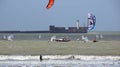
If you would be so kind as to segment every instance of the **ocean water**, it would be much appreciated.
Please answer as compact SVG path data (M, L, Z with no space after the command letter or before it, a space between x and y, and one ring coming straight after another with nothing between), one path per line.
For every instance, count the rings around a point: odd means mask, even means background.
M52 36L56 36L56 38L66 37L72 40L78 40L76 39L82 40L81 36L82 37L83 36L87 36L88 38L88 39L92 40L96 38L100 40L106 40L110 41L111 40L115 40L120 41L120 32L90 32L88 33L0 33L0 40L4 39L4 37L12 36L13 38L11 39L16 40L50 40Z
M61 59L54 59L57 57L52 57L52 59L48 58L48 56L43 58L45 59L42 61L39 60L39 56L31 56L33 57L29 56L8 56L0 55L0 67L120 67L120 57L112 56L114 57L109 56L105 57L101 56L100 57L90 56L84 56L82 57L78 56L74 57L77 59L65 59L70 56L68 56L62 57L58 57ZM111 41L115 40L113 41L120 41L120 32L91 32L87 33L83 33L85 34L77 33L0 33L0 40L4 40L4 37L12 36L13 38L11 39L16 40L50 40L52 36L56 36L56 38L66 37L72 40L78 40L76 39L82 40L81 36L86 36L89 38L87 39L94 40L92 39L96 38L100 40Z
M120 57L118 56L85 56L75 55L75 58L73 59L69 58L73 55L68 55L62 56L58 55L54 56L43 56L43 60L41 61L39 60L39 56L11 56L1 55L0 58L4 58L5 59L0 59L0 67L120 67Z

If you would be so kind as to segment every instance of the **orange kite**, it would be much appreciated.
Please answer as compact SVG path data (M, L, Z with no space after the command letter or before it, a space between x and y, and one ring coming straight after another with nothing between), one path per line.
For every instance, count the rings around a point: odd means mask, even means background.
M49 0L49 2L46 8L49 9L53 6L54 2L54 0Z

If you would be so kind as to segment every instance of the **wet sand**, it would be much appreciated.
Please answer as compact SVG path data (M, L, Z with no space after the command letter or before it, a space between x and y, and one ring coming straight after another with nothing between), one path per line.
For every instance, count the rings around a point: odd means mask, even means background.
M86 42L86 43L82 41L78 41L62 42L56 42L37 40L14 40L12 41L0 40L0 54L3 55L41 55L39 54L46 55L72 55L70 54L75 55L92 55L107 56L107 55L110 56L108 55L115 56L120 56L120 41L99 41L94 43L92 42Z

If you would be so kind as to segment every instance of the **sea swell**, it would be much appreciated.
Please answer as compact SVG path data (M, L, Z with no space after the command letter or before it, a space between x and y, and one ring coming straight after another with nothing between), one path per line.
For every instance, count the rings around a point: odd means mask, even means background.
M42 59L44 60L40 61L40 55L35 56L27 55L0 55L0 67L120 67L120 56L92 56L76 55L42 55Z
M77 60L120 60L120 56L94 56L90 55L92 56L80 55L42 55L42 59L45 60L52 60L50 59L55 60L68 60L72 59ZM40 55L33 56L29 55L0 55L0 60L40 60Z

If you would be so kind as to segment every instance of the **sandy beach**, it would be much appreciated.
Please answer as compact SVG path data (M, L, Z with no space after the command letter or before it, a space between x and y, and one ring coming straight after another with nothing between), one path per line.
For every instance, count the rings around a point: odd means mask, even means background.
M54 42L43 40L17 40L11 41L1 40L0 43L0 54L3 55L41 55L39 54L46 55L92 55L105 56L109 55L107 56L111 55L109 56L120 56L120 41L100 41L93 43L95 42L86 42L86 43L82 41L78 41L62 42Z

